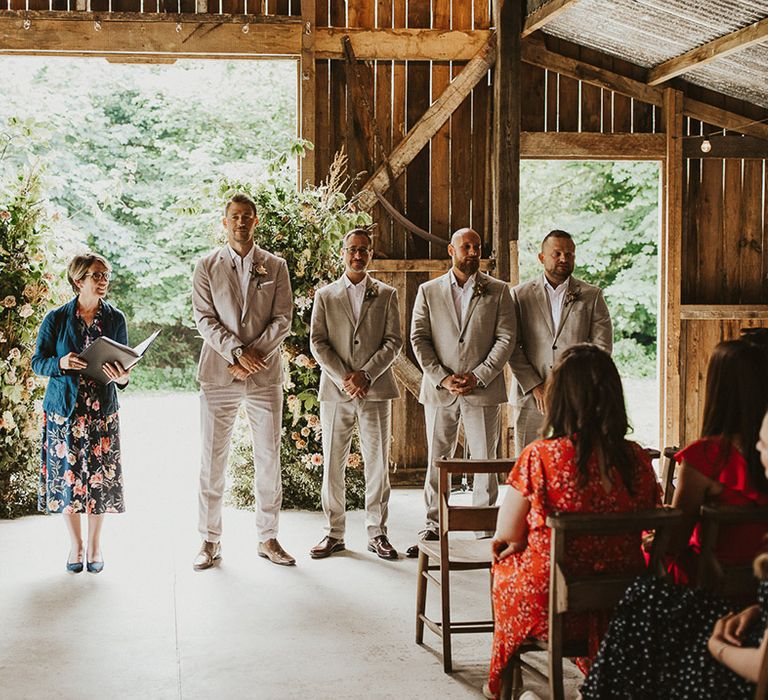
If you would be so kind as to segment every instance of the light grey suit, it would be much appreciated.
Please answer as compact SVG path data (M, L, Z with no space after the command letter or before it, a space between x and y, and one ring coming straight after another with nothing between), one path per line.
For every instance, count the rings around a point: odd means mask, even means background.
M227 246L208 254L198 262L193 277L193 310L197 327L204 340L198 367L198 379L201 385L201 458L199 516L199 530L205 541L216 542L220 541L222 527L221 516L226 466L232 432L239 407L244 401L251 428L255 462L256 522L260 542L276 537L282 496L279 453L282 416L282 392L283 372L279 346L290 330L292 314L292 297L287 266L284 260L255 246L252 269L262 268L266 273L250 278L246 300ZM265 368L251 375L244 381L235 380L226 368L236 362L232 351L241 346L255 349L267 358Z
M547 380L558 359L567 348L582 342L591 342L611 353L612 347L612 325L609 311L600 288L570 276L559 325L553 329L552 313L543 274L535 279L517 286L511 291L517 322L517 343L509 363L516 381L509 401L515 408L515 448L518 455L528 443L541 437L544 416L537 409L532 390Z
M366 479L366 525L369 538L387 534L386 527L390 489L388 469L391 434L391 400L400 396L391 366L403 346L396 289L368 276L359 319L355 321L344 277L319 290L315 294L310 333L310 349L321 368L319 396L324 460L324 469L321 499L327 522L327 532L330 537L342 539L345 531L345 471L356 420L358 424ZM368 372L371 382L366 398L351 399L343 389L344 377L354 371Z
M450 272L421 286L418 291L413 312L411 331L412 348L423 371L419 400L424 406L427 429L428 463L424 494L427 512L426 521L427 529L437 530L437 500L438 474L433 462L440 458L453 456L457 445L459 421L463 422L466 443L473 458L495 458L499 439L500 404L506 402L506 387L502 371L513 349L515 340L514 316L508 285L477 271L474 292L460 326L452 296ZM455 396L440 385L450 374L474 372L479 385L466 396ZM477 476L474 483L473 504L494 504L498 489L497 479Z

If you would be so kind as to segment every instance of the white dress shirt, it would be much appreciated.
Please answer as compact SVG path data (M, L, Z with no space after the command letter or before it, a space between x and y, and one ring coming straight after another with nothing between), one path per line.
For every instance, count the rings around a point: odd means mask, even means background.
M364 299L368 278L367 273L359 283L354 284L345 273L344 279L349 302L352 309L354 320L356 324L359 320L361 310Z
M451 290L459 326L461 327L474 291L476 272L468 278L463 287L459 285L452 268L449 273L451 282Z
M248 288L251 278L251 269L253 262L255 247L253 245L246 256L242 257L227 243L228 249L232 259L233 267L237 274L240 280L243 302L241 316L241 320L244 320L248 299Z
M556 288L552 287L545 274L543 276L544 284L544 288L547 294L549 300L554 333L559 327L562 314L565 296L568 288L570 278L559 284Z

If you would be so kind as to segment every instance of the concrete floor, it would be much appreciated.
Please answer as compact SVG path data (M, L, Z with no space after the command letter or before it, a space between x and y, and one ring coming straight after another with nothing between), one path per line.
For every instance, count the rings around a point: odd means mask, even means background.
M226 509L222 564L213 570L195 573L190 565L200 544L195 530L198 447L196 394L127 396L121 413L127 513L106 518L103 541L106 566L102 575L65 573L68 544L61 518L36 516L0 523L0 691L3 700L51 697L82 700L92 698L194 699L199 698L480 698L490 654L490 635L466 635L454 640L454 674L443 674L436 637L426 630L425 648L414 643L415 560L382 561L366 551L362 512L348 515L347 552L321 561L310 560L308 551L324 534L321 514L290 511L281 515L281 544L299 560L295 568L279 567L257 557L253 514ZM394 490L390 510L390 539L401 552L412 543L424 517L420 491L414 490ZM455 576L453 595L476 620L489 614L487 578L477 571ZM572 667L566 670L572 697L580 675ZM541 684L530 686L545 697ZM428 597L435 612L437 596Z

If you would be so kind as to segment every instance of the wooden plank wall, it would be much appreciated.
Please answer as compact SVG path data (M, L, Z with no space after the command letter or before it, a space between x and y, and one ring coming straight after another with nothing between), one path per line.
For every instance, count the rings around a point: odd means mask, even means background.
M739 337L739 328L768 326L768 313L758 305L768 304L768 259L765 248L768 220L768 164L764 159L714 158L698 159L690 158L686 162L682 254L682 291L683 319L681 324L682 442L686 443L699 436L703 410L707 364L713 348L722 340ZM720 101L720 106L749 114L756 119L765 118L765 112L708 91L706 98L711 101ZM688 135L722 133L714 125L688 120ZM710 318L685 319L685 307Z

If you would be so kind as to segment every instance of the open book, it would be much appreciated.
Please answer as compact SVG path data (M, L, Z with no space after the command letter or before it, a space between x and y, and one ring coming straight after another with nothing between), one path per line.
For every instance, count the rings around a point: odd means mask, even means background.
M104 384L109 384L112 380L107 377L102 368L104 363L110 363L119 362L125 369L129 369L139 362L161 331L157 330L145 340L134 348L129 347L107 337L102 336L98 338L78 356L88 363L88 367L80 372L85 375L91 377Z

